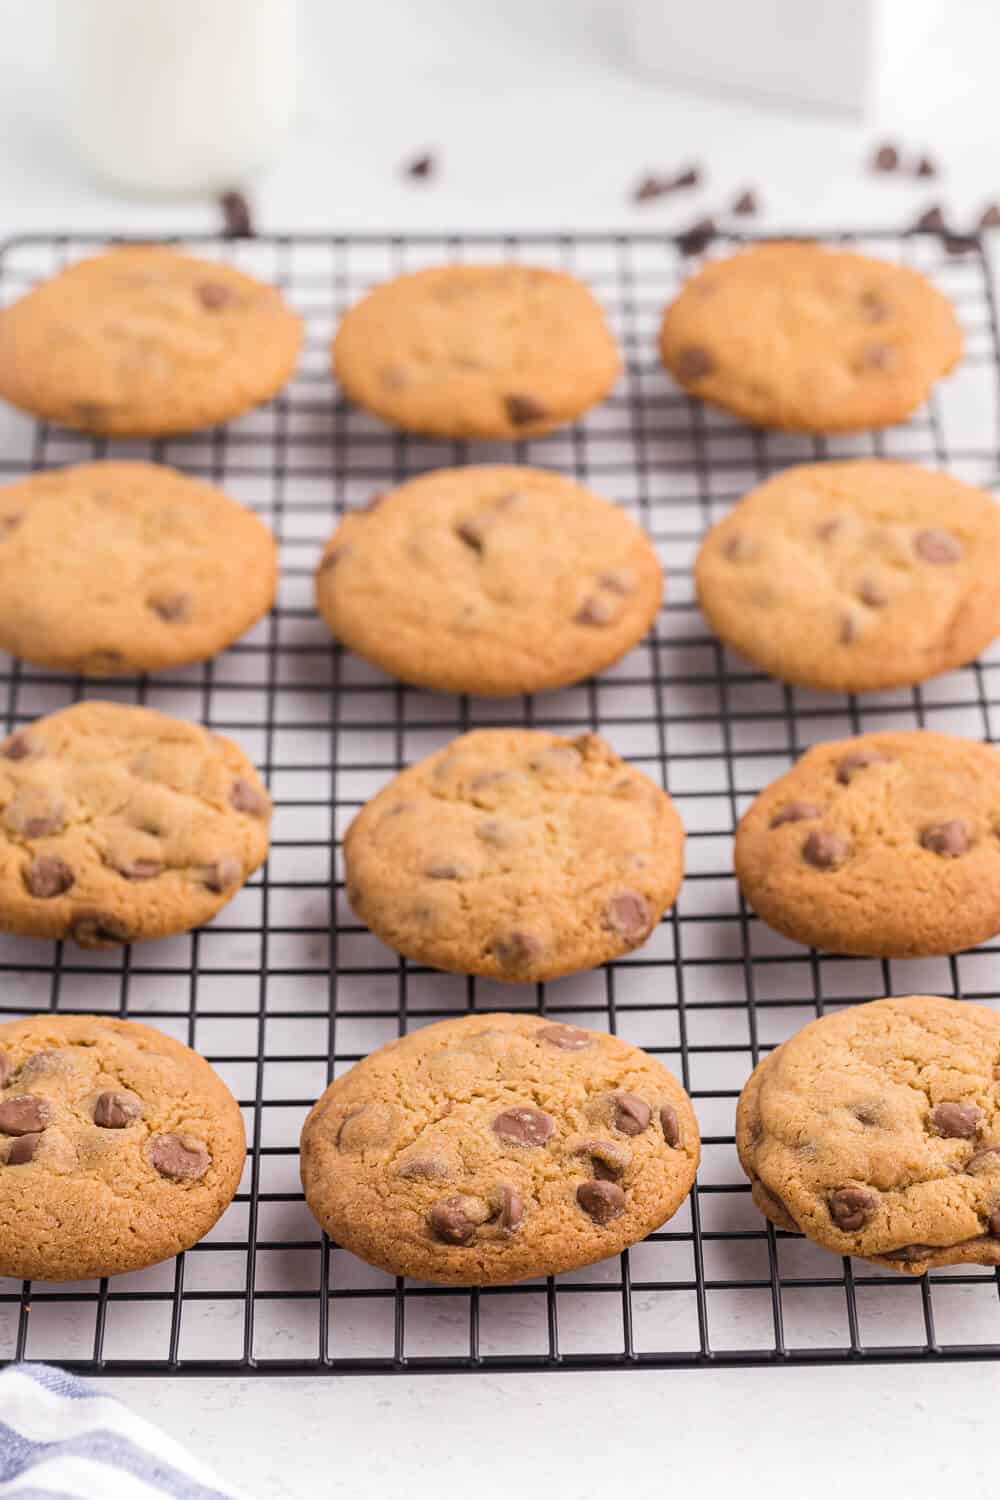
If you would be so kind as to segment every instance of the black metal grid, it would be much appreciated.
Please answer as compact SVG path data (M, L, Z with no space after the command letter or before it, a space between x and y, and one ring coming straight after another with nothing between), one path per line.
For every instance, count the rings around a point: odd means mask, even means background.
M915 1280L839 1259L762 1223L732 1148L735 1099L758 1056L822 1011L883 994L925 990L989 1001L1000 986L1000 945L945 961L873 963L810 953L772 934L745 909L731 873L731 832L742 807L811 741L885 725L930 725L996 739L1000 694L1000 652L923 687L854 700L783 687L731 657L707 632L693 604L688 565L702 533L747 488L790 462L865 453L937 463L983 484L995 480L998 340L989 269L980 249L952 259L933 236L838 236L928 269L957 303L968 344L961 370L908 425L875 435L816 441L750 431L680 396L657 366L654 337L659 313L687 268L676 243L658 236L594 235L267 237L235 245L200 239L197 248L277 281L308 319L309 344L297 379L276 402L218 431L160 442L111 445L5 413L0 416L0 477L112 453L152 457L217 482L269 519L283 543L283 586L274 614L234 648L204 666L106 685L50 674L0 657L0 714L6 731L82 696L112 696L195 718L239 739L268 778L276 804L268 867L206 930L114 955L0 937L0 1014L89 1009L145 1019L199 1048L229 1081L244 1107L250 1151L239 1196L213 1232L187 1255L137 1275L70 1287L0 1282L0 1357L50 1358L93 1373L377 1371L624 1368L1000 1356L1000 1306L996 1273L969 1266ZM521 1007L616 1031L665 1060L691 1091L704 1136L699 1188L662 1232L610 1263L516 1287L458 1291L393 1280L321 1239L299 1193L296 1144L303 1116L328 1079L391 1036L444 1015ZM400 767L474 725L504 721L602 734L673 793L689 830L688 875L678 904L639 953L587 974L528 989L435 974L395 956L358 925L344 902L337 841L357 806ZM648 527L668 568L668 599L650 638L601 678L555 695L501 703L426 695L395 684L331 645L311 606L311 570L337 515L388 483L433 466L509 458L561 468L621 502ZM513 258L574 268L605 302L627 354L627 373L610 400L569 431L515 446L436 443L393 433L339 401L327 373L326 343L338 314L373 280L443 259ZM101 237L17 239L0 254L0 301L103 243Z

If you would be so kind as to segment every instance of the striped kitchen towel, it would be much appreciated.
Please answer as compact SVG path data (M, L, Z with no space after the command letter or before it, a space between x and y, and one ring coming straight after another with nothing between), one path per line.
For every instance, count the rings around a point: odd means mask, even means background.
M54 1366L24 1363L7 1367L0 1375L0 1500L166 1500L242 1500L238 1492L224 1485L173 1441L109 1395Z

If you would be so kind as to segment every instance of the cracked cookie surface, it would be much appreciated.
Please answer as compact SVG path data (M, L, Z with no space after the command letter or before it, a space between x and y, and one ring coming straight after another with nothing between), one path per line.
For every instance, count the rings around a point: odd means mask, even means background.
M683 873L683 828L671 799L594 733L568 739L532 729L475 730L399 774L358 813L343 840L347 895L353 910L384 942L409 957L436 968L521 982L549 979L603 963L643 944L678 893Z
M646 633L656 616L663 592L662 573L651 542L624 511L556 473L518 466L473 466L428 473L376 499L371 508L348 515L328 542L315 577L318 607L335 635L356 652L400 680L442 691L504 696L553 689L582 679L618 660Z
M618 1038L531 1015L484 1014L437 1022L379 1049L329 1086L306 1119L301 1142L302 1179L309 1207L337 1243L391 1273L465 1285L512 1282L585 1265L618 1253L655 1229L676 1212L693 1184L700 1153L697 1121L684 1088L658 1061Z
M742 1092L737 1111L736 1138L741 1164L752 1182L754 1202L780 1228L798 1231L835 1253L860 1256L917 1275L932 1267L967 1263L1000 1264L1000 1015L982 1006L937 997L915 996L861 1004L812 1022L761 1061Z
M32 290L0 314L0 397L38 417L93 433L120 436L156 436L193 430L226 421L273 396L293 375L302 339L302 324L275 289L227 265L187 256L160 245L131 245L80 261Z
M924 401L933 383L956 366L963 346L959 325L951 303L923 275L908 267L844 250L828 250L812 243L770 242L706 264L688 282L664 314L659 340L663 363L683 389L756 425L810 433L881 427L904 419Z
M571 421L605 396L621 370L619 352L600 307L584 283L567 273L519 265L469 265L449 264L409 273L377 286L344 315L331 347L335 377L349 398L394 426L436 436L516 439L541 434Z
M0 1025L0 1275L56 1281L81 1280L137 1270L177 1254L202 1238L226 1209L238 1186L246 1153L240 1109L223 1081L200 1055L165 1034L136 1022L98 1016L45 1015Z
M880 732L815 746L757 797L736 829L735 870L748 902L768 925L800 942L833 952L889 957L950 954L979 943L1000 932L1000 751L987 744L929 731Z
M859 460L792 467L748 494L705 538L696 561L695 580L700 606L712 629L734 650L785 681L831 691L863 691L916 683L969 662L1000 633L1000 595L991 582L1000 574L1000 508L990 495L945 474L887 460Z
M252 513L219 491L167 467L139 462L104 461L36 474L0 489L0 648L35 664L98 676L159 669L209 658L241 635L271 607L277 582L277 547L269 528Z
M270 801L254 768L236 744L199 726L148 709L93 700L80 703L28 725L0 743L0 930L47 938L73 938L81 947L102 948L186 931L208 920L234 896L267 854Z

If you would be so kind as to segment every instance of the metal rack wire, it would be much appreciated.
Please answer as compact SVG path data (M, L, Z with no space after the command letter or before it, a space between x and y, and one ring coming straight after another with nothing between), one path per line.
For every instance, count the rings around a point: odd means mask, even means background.
M277 401L220 430L162 442L110 444L1 413L0 478L111 453L150 457L217 482L272 523L283 545L283 580L277 609L241 643L209 663L158 677L93 684L0 658L0 729L9 730L82 696L113 696L197 719L240 740L268 780L276 803L269 865L207 929L112 955L0 936L0 1014L90 1009L144 1019L200 1049L230 1083L244 1107L250 1151L238 1198L204 1242L175 1261L115 1280L68 1286L0 1282L0 1358L50 1358L93 1373L358 1372L633 1368L1000 1357L997 1273L969 1266L915 1280L835 1257L766 1225L753 1207L732 1146L735 1098L758 1057L820 1012L885 993L938 992L989 1002L1000 987L1000 944L949 960L879 963L810 953L770 932L745 909L731 873L731 830L747 801L812 741L886 725L927 725L995 740L1000 712L1000 651L921 688L846 699L782 687L728 654L707 632L693 603L688 566L701 534L749 486L793 461L873 453L940 465L981 484L996 479L998 333L988 265L980 249L951 258L934 236L840 236L928 270L958 305L968 345L961 370L908 425L870 436L810 440L750 431L681 397L657 366L654 337L659 312L688 267L677 243L656 235L271 236L241 243L188 242L278 283L308 320L308 345L297 379ZM393 1280L322 1239L298 1188L297 1139L304 1114L329 1078L404 1029L448 1015L499 1008L530 1009L616 1031L665 1060L692 1093L705 1141L698 1190L665 1229L620 1258L548 1281L470 1292ZM432 973L395 956L358 925L344 902L338 840L357 806L399 768L473 725L504 722L600 733L672 791L688 827L688 875L679 901L642 951L595 971L530 989ZM396 685L331 644L311 605L311 570L336 515L404 476L440 465L512 458L567 471L630 509L652 534L668 571L668 597L652 636L601 678L553 695L501 703L434 696ZM433 443L390 431L340 401L329 378L326 344L339 312L376 279L444 259L517 259L575 269L605 303L627 355L627 373L611 399L570 430L515 446ZM105 242L103 237L63 235L14 240L0 253L0 302Z

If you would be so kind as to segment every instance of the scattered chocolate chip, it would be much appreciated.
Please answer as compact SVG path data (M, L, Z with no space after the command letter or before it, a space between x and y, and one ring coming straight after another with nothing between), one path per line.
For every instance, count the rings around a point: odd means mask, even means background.
M164 622L171 623L182 622L190 618L193 603L191 595L187 593L180 593L172 595L155 596L146 601L151 611L159 616Z
M982 1150L974 1155L966 1164L964 1170L968 1174L976 1176L1000 1171L1000 1147L994 1146Z
M223 216L223 233L226 238L253 238L254 232L249 204L245 196L240 192L233 190L222 194L218 200Z
M160 1175L175 1181L192 1180L202 1177L209 1168L211 1160L208 1150L203 1144L190 1136L171 1133L155 1136L150 1140L147 1150L149 1162Z
M933 1247L926 1244L911 1243L902 1246L890 1249L881 1253L886 1257L908 1263L920 1261L933 1255L936 1250L944 1247Z
M51 899L63 894L71 888L76 880L74 874L68 863L52 855L37 855L23 872L24 884L29 893L38 899Z
M628 1136L636 1136L645 1131L649 1124L651 1116L650 1107L640 1098L625 1091L615 1095L613 1101L614 1110L613 1119L614 1128Z
M222 308L234 300L235 296L233 289L224 283L209 281L198 284L196 288L196 294L199 301L205 310L214 311Z
M263 818L268 814L268 803L266 797L244 779L236 779L231 786L229 799L232 806L237 810L251 816Z
M713 373L716 367L714 358L707 348L700 345L688 345L679 351L676 362L677 374L682 381L697 381Z
M677 243L681 254L687 258L699 254L706 249L718 232L715 220L710 217L705 217L697 221L677 237Z
M430 1228L438 1238L448 1244L465 1245L471 1242L480 1223L484 1222L486 1205L476 1198L461 1195L457 1195L439 1201L431 1208L428 1218Z
M101 1128L116 1130L125 1129L142 1116L144 1109L139 1098L130 1091L106 1091L99 1095L95 1103L93 1114L94 1124Z
M881 294L873 290L866 290L859 299L861 312L864 319L871 323L878 323L886 320L889 313L888 307Z
M853 1110L854 1115L858 1122L867 1127L873 1127L879 1124L880 1120L880 1115L877 1107L869 1106L858 1107Z
M70 935L79 946L90 949L112 948L129 943L133 937L131 931L123 921L112 915L93 911L82 913L75 918L70 929Z
M843 785L849 785L857 772L877 764L887 763L889 758L875 751L858 751L850 754L842 758L837 765L836 776L837 781Z
M983 230L1000 227L1000 203L993 202L983 210L978 221L978 229Z
M243 877L243 867L241 862L233 856L223 856L210 865L206 867L203 879L207 888L215 892L222 892L237 884Z
M498 1227L504 1230L511 1231L517 1228L522 1221L524 1212L522 1195L515 1189L507 1185L503 1185L497 1190L496 1199L497 1206L495 1216Z
M41 1132L29 1132L13 1139L8 1148L6 1159L6 1166L16 1166L26 1164L34 1159L42 1137Z
M879 372L891 370L897 362L897 352L893 347L884 343L870 343L862 350L858 364L858 369Z
M935 1106L931 1113L931 1120L940 1135L947 1138L974 1139L977 1133L982 1112L977 1106L960 1104L953 1102L944 1102Z
M939 824L927 826L920 834L920 842L923 847L938 855L950 857L959 857L968 851L971 842L968 827L962 820L952 819Z
M615 610L608 602L599 595L591 595L584 602L573 617L575 622L583 625L602 626L610 624L615 616Z
M52 1116L52 1108L48 1100L38 1095L24 1094L0 1102L0 1133L10 1136L17 1136L44 1131L51 1122Z
M961 559L962 551L961 544L953 534L943 529L928 529L918 532L914 539L914 550L921 559L935 565L949 565L957 563Z
M605 1180L588 1180L578 1186L576 1194L578 1205L596 1223L603 1226L621 1215L625 1208L625 1193L618 1184Z
M1000 1211L994 1211L989 1217L987 1226L989 1234L994 1237L1000 1238Z
M503 847L509 844L511 840L511 832L508 825L498 820L492 819L483 822L476 827L475 832L476 836L484 842L494 847Z
M634 202L641 203L654 200L668 194L674 190L675 184L674 179L648 174L641 179L633 191L632 198Z
M450 1175L449 1165L443 1158L424 1154L405 1159L396 1167L396 1175L406 1179L447 1179Z
M548 410L533 396L526 394L512 393L505 398L505 407L510 422L516 426L524 426L547 420L549 416Z
M857 597L867 607L875 609L882 608L888 604L888 596L883 588L875 580L865 579L860 584L857 591Z
M804 801L792 801L773 815L769 827L773 829L788 823L802 821L818 817L822 814L820 808L814 804Z
M46 803L35 789L25 787L18 791L3 812L3 820L7 827L24 838L30 840L61 833L65 824L65 811L60 802Z
M153 879L163 873L164 865L162 861L148 858L144 859L140 858L113 866L123 878L133 881L143 881Z
M917 162L914 175L920 178L932 178L937 176L937 168L935 163L929 156L924 155Z
M19 513L4 516L0 516L0 540L13 531L20 525L23 520L23 515Z
M947 254L954 256L964 255L978 249L978 240L976 234L964 234L948 231L943 235L943 245Z
M411 179L426 180L435 174L437 165L436 158L429 152L425 152L404 163L403 174Z
M594 1177L601 1180L614 1180L622 1176L632 1162L632 1152L627 1146L616 1142L594 1139L581 1142L574 1148L574 1154L588 1156L591 1160L591 1164Z
M914 223L913 228L918 231L926 231L942 233L946 231L946 222L941 206L935 205L925 210Z
M577 1051L590 1046L597 1040L591 1033L583 1029L560 1023L552 1023L541 1027L537 1033L538 1038L548 1044L564 1050Z
M497 936L492 942L492 950L501 967L511 970L525 969L537 963L544 953L544 946L540 939L533 934L522 930L515 930Z
M673 1105L666 1103L660 1108L659 1117L662 1131L667 1145L672 1148L678 1148L681 1143L681 1131L679 1119L677 1112Z
M477 518L469 518L456 524L454 530L459 539L467 546L478 553L482 553L485 537L485 529L482 521Z
M721 554L728 561L736 562L751 560L756 554L756 548L742 533L738 532L727 537L720 547Z
M838 640L841 645L849 645L857 638L858 628L854 617L848 613L843 613L840 617L838 629Z
M807 863L818 869L827 870L838 868L848 857L850 852L849 845L842 839L831 832L818 830L808 835L802 846L802 856Z
M900 163L900 157L898 149L893 144L885 144L875 150L871 162L871 168L876 171L883 172L892 172L898 170Z
M493 1132L505 1142L518 1146L537 1147L546 1144L554 1133L555 1123L552 1117L540 1109L528 1106L510 1108L496 1116L492 1123Z
M9 1058L6 1053L0 1051L0 1089L5 1088L11 1075L14 1070Z
M6 741L0 752L4 758L13 761L21 761L35 754L44 753L35 747L29 738L25 733L21 732L14 735Z
M604 911L604 925L630 943L637 943L648 933L652 920L652 916L647 900L635 891L625 890L616 893L607 902Z
M674 179L673 185L680 189L692 188L699 185L701 181L701 172L699 168L692 164L678 173Z
M815 534L818 539L824 541L829 541L841 530L843 523L840 517L834 517L823 522L815 528Z
M831 1193L828 1202L829 1212L836 1225L845 1232L853 1232L862 1228L868 1221L876 1209L877 1201L875 1194L865 1189L847 1186L838 1189Z
M748 189L740 193L733 201L731 211L738 216L751 216L757 214L759 210L759 204L757 196L753 191Z

